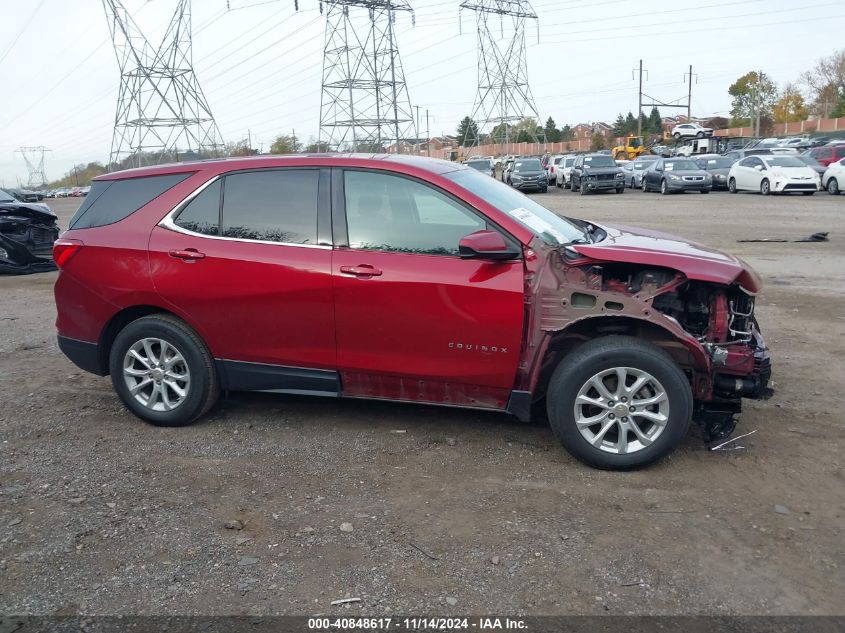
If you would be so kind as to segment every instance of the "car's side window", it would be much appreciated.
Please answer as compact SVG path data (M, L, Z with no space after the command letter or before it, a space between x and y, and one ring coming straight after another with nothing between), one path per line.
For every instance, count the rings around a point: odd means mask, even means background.
M739 162L739 166L744 167L753 167L753 161L754 159L749 157L744 159Z
M220 197L223 181L219 179L208 186L191 200L181 211L174 221L177 226L193 232L208 235L218 235L219 229Z
M221 233L224 237L269 241L296 244L317 244L318 169L283 169L279 170L264 170L230 174L225 177L223 188L223 207Z
M412 179L377 172L345 171L344 184L349 244L351 248L394 252L439 255L457 255L460 238L488 227L485 220L439 191Z

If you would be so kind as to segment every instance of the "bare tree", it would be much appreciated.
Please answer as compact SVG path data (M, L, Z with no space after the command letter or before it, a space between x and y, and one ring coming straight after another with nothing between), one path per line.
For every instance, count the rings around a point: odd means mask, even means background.
M828 117L845 94L845 49L842 49L825 58L820 59L812 69L804 72L800 78L801 83L807 87L814 114L823 117Z

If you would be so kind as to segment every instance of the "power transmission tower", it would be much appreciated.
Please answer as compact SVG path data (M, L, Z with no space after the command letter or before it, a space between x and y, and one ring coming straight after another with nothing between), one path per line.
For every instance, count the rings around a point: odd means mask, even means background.
M531 116L537 121L538 126L542 125L528 82L525 37L525 20L537 20L537 15L527 0L464 0L460 5L460 10L467 9L476 13L478 41L477 57L478 63L478 90L471 118L478 124L480 134L489 131L493 136L493 142L511 142L509 126ZM535 129L527 130L533 142L545 141L545 133L538 135ZM478 145L478 136L468 144ZM467 139L463 139L465 147Z
M319 141L333 148L372 152L381 151L384 146L396 143L396 152L402 152L402 142L417 136L408 93L395 36L394 27L397 12L411 12L413 22L413 9L406 0L324 0L327 7L320 118Z
M47 184L47 180L45 172L45 154L51 150L43 146L31 147L22 147L14 150L23 156L28 172L27 187L42 187Z
M194 72L192 64L191 0L177 0L174 14L158 48L152 46L119 0L103 0L121 76L109 163L109 169L158 163L183 158L185 154L217 152L222 151L222 138Z

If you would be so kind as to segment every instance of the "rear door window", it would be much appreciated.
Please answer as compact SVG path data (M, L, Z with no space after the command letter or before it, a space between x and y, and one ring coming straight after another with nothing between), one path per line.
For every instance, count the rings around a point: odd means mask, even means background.
M264 170L226 175L223 187L223 203L221 235L226 237L296 244L317 244L318 169L285 169L281 170Z
M206 235L218 235L222 184L222 180L216 180L197 195L186 205L173 222L178 226L189 231Z
M74 215L69 224L70 229L91 228L113 224L127 217L180 182L191 176L193 172L113 180L95 181L92 185L91 190L83 203Z

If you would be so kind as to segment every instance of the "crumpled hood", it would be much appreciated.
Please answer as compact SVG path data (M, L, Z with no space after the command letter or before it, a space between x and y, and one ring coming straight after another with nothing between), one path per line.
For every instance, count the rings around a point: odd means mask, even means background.
M56 214L43 203L26 203L18 201L8 202L3 200L0 204L0 217L5 216L9 216L26 217L39 220L48 223L53 223L56 219Z
M598 260L654 265L678 270L691 279L727 285L736 282L747 292L755 294L762 288L762 282L758 274L742 260L732 255L680 237L656 231L619 225L605 225L601 226L607 233L607 238L595 244L575 244L571 247L580 254Z

